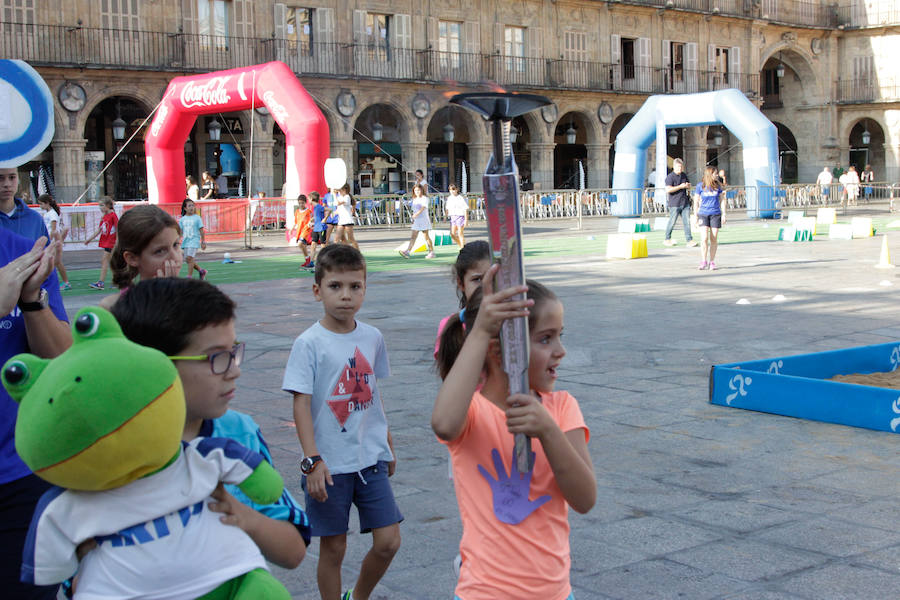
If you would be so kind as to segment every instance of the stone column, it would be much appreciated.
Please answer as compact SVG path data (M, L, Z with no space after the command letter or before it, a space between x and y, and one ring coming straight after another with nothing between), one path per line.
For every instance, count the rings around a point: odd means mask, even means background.
M424 142L407 142L401 145L402 153L402 159L404 171L414 172L415 170L420 169L425 173L427 166L427 155L428 141ZM401 183L405 186L405 180L401 178Z
M555 143L540 143L534 142L528 144L527 148L531 153L531 161L532 179L535 190L548 190L553 189L554 177L554 155Z
M84 191L86 183L84 151L87 139L57 139L52 142L53 156L54 178L56 194L56 202L61 203L71 203Z
M707 146L704 142L697 144L684 144L684 150L685 172L688 176L692 184L695 184L701 180L706 164L706 156ZM730 184L730 174L728 174Z
M347 181L350 185L351 191L353 190L358 166L355 160L356 141L352 140L332 140L330 147L330 157L343 159L347 167Z
M609 187L610 181L610 173L608 164L610 144L606 143L593 143L591 144L586 144L587 156L587 187L592 189Z
M481 144L469 143L468 150L469 161L467 166L468 174L468 188L470 192L479 193L483 191L483 176L487 166L488 161L492 151L492 145L488 143Z
M273 150L275 142L272 138L266 139L253 138L252 155L247 157L248 161L245 167L247 174L247 184L249 189L244 192L254 196L260 189L267 197L274 196L280 196L282 190L273 190ZM246 138L242 144L242 148L250 148L249 138ZM252 181L250 173L251 162L252 160Z
M883 145L884 153L884 173L875 173L876 180L881 181L895 182L900 180L900 144L892 144L886 143Z

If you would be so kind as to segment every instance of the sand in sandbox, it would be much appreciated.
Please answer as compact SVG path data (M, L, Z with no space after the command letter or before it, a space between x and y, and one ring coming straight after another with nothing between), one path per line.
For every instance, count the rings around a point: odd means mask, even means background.
M900 390L900 369L889 372L877 372L865 374L859 373L833 376L830 380L840 382Z

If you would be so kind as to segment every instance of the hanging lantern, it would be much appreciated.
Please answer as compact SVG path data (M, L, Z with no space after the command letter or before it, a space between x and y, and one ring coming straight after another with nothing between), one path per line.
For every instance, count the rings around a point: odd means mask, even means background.
M380 142L383 137L383 125L379 122L375 122L372 127L372 137L375 142Z
M571 123L568 129L567 129L565 134L566 136L566 140L567 144L574 144L576 140L576 130Z
M668 136L668 139L669 145L676 145L678 141L678 135L676 130L670 130L670 132Z
M443 138L445 142L450 143L454 141L455 134L455 130L451 123L447 123L443 128Z
M211 141L219 141L221 137L221 133L222 125L218 122L216 118L214 117L213 121L209 123L208 127L208 131L209 135Z
M515 144L518 138L519 134L519 130L515 126L511 124L509 132L509 139L511 144Z

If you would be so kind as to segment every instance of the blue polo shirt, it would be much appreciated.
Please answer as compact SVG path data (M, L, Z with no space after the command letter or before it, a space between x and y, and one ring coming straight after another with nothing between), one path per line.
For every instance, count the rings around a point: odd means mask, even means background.
M313 209L313 232L320 232L325 231L324 217L325 215L325 207L321 203L317 203Z
M31 472L15 452L14 435L18 405L9 395L4 387L0 384L0 484L7 483L25 476ZM17 306L7 315L0 317L0 368L12 356L29 351L24 319L20 310ZM16 258L26 253L32 248L35 241L13 234L0 226L0 266L4 266ZM59 320L68 321L63 304L55 269L41 287L48 291L50 308Z
M711 189L705 188L701 182L696 185L695 194L700 197L700 203L697 214L705 216L721 214L720 197L724 191L716 188Z
M0 211L0 227L10 231L33 241L37 240L40 236L49 236L41 214L30 208L19 198L14 198L15 206L12 216Z

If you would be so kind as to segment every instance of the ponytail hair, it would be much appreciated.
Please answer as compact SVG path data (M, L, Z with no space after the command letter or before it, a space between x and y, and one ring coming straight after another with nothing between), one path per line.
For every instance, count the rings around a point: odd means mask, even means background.
M442 380L446 378L462 348L467 333L474 326L483 295L482 288L480 287L466 300L466 305L459 313L450 317L443 330L440 337L440 344L436 358L436 367ZM537 322L537 318L544 305L549 301L559 299L549 288L534 280L526 280L527 290L526 297L534 301L529 313L528 320L529 329L533 329Z
M53 211L57 213L58 216L61 216L61 212L57 203L51 194L41 194L37 199L38 204L44 203L48 204Z
M110 258L110 267L112 271L113 283L116 287L123 289L131 286L135 277L139 274L138 269L129 265L124 258L124 252L128 251L135 255L139 255L158 233L169 227L173 228L181 235L181 230L176 220L166 212L157 206L148 204L137 206L124 212L117 225L117 240Z
M460 249L456 260L451 267L451 272L453 277L453 281L456 286L461 308L465 308L467 301L463 288L463 284L466 274L480 262L484 260L491 261L491 251L488 242L484 240L475 240L467 243Z

